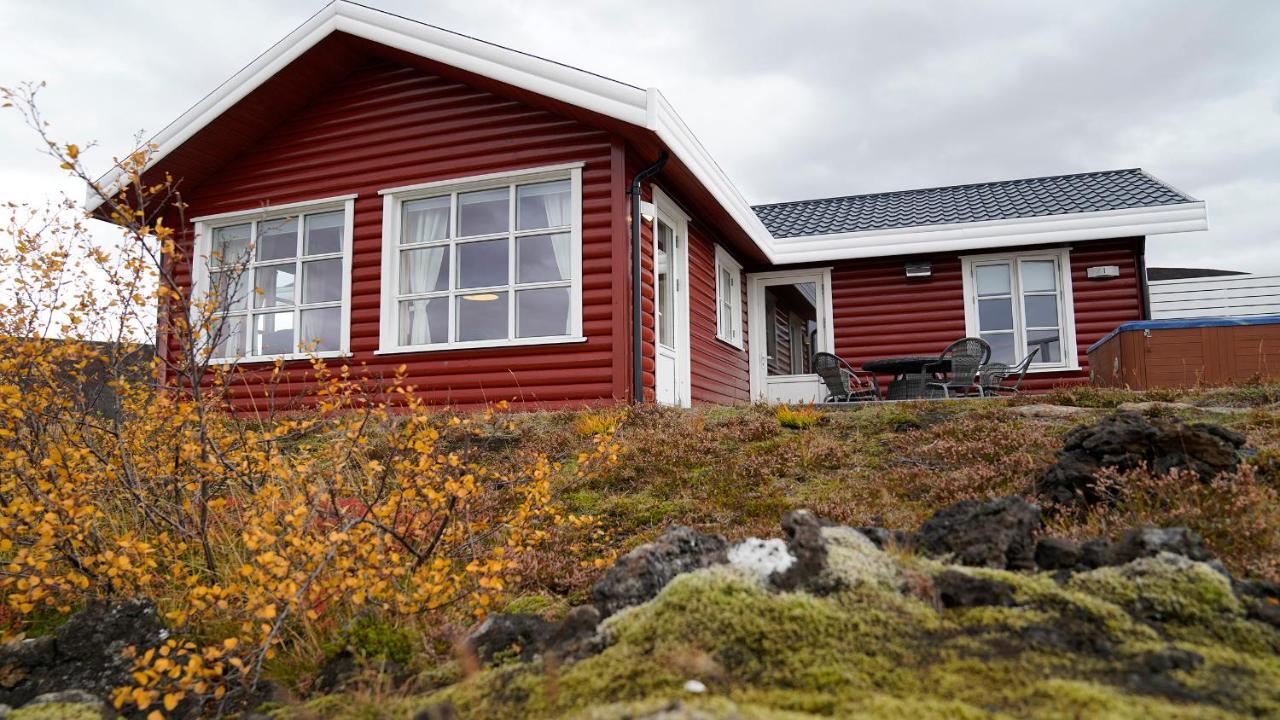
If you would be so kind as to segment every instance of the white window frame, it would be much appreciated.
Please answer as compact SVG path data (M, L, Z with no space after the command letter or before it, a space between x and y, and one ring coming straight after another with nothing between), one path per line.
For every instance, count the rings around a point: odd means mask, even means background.
M434 352L478 348L499 348L584 342L582 327L582 171L584 163L576 162L417 184L380 190L383 201L382 269L379 346L375 354ZM459 243L504 237L513 239L508 253L510 266L508 277L508 338L409 345L399 345L399 262L401 222L404 202L451 195L450 237L439 244L449 248L451 277L458 273L457 250ZM514 238L530 235L546 234L546 230L517 230L513 217L506 233L462 238L456 238L458 193L557 180L570 180L571 189L570 270L570 326L568 335L526 338L515 337L515 291L527 286L515 283L515 256ZM450 338L456 323L456 309L451 302L449 313ZM467 291L482 292L485 288L474 288ZM453 289L440 295L457 294ZM537 288L547 283L526 285Z
M732 255L717 243L715 247L715 281L716 325L716 338L740 350L743 349L743 321L742 317L743 273L742 265L734 259ZM722 297L725 291L721 279L724 271L728 271L730 278L729 298ZM726 337L722 332L726 313L730 323L730 334Z
M1021 289L1020 262L1039 260L1055 260L1058 271L1058 298L1062 362L1053 363L1038 361L1031 363L1029 373L1074 371L1080 370L1074 313L1074 299L1071 277L1070 248L1052 250L961 256L962 276L967 336L978 337L980 333L974 272L977 266L1004 262L1011 265L1011 286L1014 326L1015 350L1021 352L1015 360L1021 360L1025 353L1027 333L1023 318L1023 293Z
M315 259L342 257L340 304L340 340L338 350L255 355L251 353L232 357L207 359L210 365L222 365L350 356L351 279L355 193L252 209L213 214L193 218L195 241L192 268L193 298L205 297L209 290L213 231L217 228L248 223L252 225L250 242L256 244L258 228L262 223L283 218L340 211L344 213L342 245L340 253L318 255ZM248 284L245 317L245 328L249 350L253 349L254 316L281 310L254 307L255 288L253 284L254 270L259 264L254 250L250 255L250 261L241 278ZM295 315L295 337L301 326L299 312L312 306L301 304L301 290L303 279L300 272L296 281L296 299L292 307ZM207 332L201 332L200 346L208 352L212 352L212 344ZM199 303L192 303L192 323L202 322ZM306 224L300 217L298 253L301 253ZM294 258L296 267L302 260L300 255ZM331 302L318 304L322 306L338 305ZM264 262L263 266L282 263Z

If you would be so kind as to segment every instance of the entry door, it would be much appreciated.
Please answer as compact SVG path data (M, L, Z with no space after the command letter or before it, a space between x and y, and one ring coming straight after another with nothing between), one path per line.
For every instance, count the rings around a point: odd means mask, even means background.
M655 326L656 349L655 366L656 398L659 403L674 405L689 405L689 400L685 369L688 362L687 311L685 269L686 245L683 222L660 213L654 222Z
M817 352L831 352L834 346L829 269L764 272L749 276L749 318L751 325L751 380L753 397L775 403L821 402L826 396L824 385L812 369L812 355Z

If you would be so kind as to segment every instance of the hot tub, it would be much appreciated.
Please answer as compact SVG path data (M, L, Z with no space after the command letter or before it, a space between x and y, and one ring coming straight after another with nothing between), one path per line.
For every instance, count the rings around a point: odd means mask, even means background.
M1280 379L1280 315L1252 317L1214 317L1190 319L1139 321L1124 323L1089 347L1088 356L1092 384L1104 387L1127 387L1136 389L1236 384L1257 380Z

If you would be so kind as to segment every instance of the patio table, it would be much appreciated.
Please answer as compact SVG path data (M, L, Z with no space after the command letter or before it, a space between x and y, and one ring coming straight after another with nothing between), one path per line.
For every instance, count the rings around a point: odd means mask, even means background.
M923 385L918 390L912 387L908 376L921 374L927 365L937 372L950 372L951 360L934 356L910 356L876 359L862 363L861 368L872 373L892 375L893 379L888 386L886 398L890 400L907 399L917 399L926 397Z

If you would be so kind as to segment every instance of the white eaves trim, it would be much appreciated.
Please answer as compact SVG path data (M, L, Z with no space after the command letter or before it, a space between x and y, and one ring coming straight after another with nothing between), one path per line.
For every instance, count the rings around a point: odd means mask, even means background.
M342 32L471 72L653 131L675 157L679 158L766 255L771 257L775 241L743 197L657 89L644 90L591 73L350 2L335 0L285 37L157 134L150 142L156 147L147 166L152 166L331 33ZM98 181L109 195L117 191L121 173L118 167ZM92 212L102 201L91 188L85 203Z
M965 223L944 224L844 233L792 237L773 240L772 260L779 264L827 261L925 253L952 252L981 249L1045 244L1203 230L1208 228L1205 202L1199 201L1173 205Z

